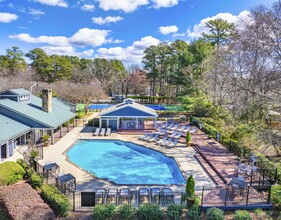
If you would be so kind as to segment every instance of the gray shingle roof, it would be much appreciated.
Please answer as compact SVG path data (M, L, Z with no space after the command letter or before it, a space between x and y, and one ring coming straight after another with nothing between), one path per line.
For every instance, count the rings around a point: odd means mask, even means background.
M152 116L158 117L158 115L155 110L146 106L139 104L135 102L129 103L124 103L125 102L115 105L103 110L99 115L102 116L106 116L106 115L111 113L111 116L113 112L118 111L120 110L128 107L145 113ZM139 116L137 115L129 115L132 116ZM135 110L134 112L136 112ZM118 116L117 114L116 116Z
M0 126L1 130L0 135L0 143L1 143L5 142L15 137L19 136L28 132L31 128L14 120L11 119L0 114Z

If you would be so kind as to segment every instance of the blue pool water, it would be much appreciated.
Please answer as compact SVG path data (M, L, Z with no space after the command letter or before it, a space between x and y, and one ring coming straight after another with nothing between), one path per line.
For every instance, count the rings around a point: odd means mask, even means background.
M88 109L91 110L101 110L112 106L115 104L92 104L88 106ZM165 106L161 105L146 104L145 106L149 107L155 110L167 110L167 108Z
M165 156L161 153L129 142L124 142L117 140L79 140L74 146L67 151L67 155L70 161L74 163L85 170L92 171L100 178L106 178L118 184L184 184L185 181L181 173L177 164L174 159Z

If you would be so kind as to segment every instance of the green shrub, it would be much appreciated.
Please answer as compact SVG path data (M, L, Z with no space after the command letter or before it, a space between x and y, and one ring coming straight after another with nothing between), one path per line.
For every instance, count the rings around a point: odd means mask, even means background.
M195 183L194 179L192 175L190 175L187 180L186 185L186 197L189 198L194 199L195 195Z
M244 210L237 210L235 211L234 220L252 220L252 219L248 211Z
M163 214L162 210L156 205L152 204L144 204L139 207L137 211L137 215L140 220L162 220Z
M43 178L42 176L37 174L38 173L34 173L30 176L29 181L30 185L34 188L38 188L42 187L43 183Z
M182 209L184 208L180 205L170 205L169 207L168 205L167 211L167 215L168 219L175 220L179 220L181 218L183 211Z
M188 131L186 135L186 144L187 146L190 145L191 141L191 135L189 131Z
M33 160L34 159L39 155L39 152L36 150L32 150L30 154L30 156Z
M22 180L25 173L24 169L18 163L14 162L5 162L1 164L0 165L0 185L10 185L16 183L21 180Z
M123 205L121 206L120 206L118 210L120 218L120 219L124 220L128 220L133 219L134 213L134 209L132 205Z
M71 209L71 205L66 197L62 194L60 192L57 188L51 185L46 184L41 187L41 196L45 202L49 204L49 205L57 216L62 217L64 217L68 215L68 213Z
M25 177L25 179L29 179L34 172L33 169L31 169L27 163L22 159L18 159L17 162L25 171L24 179Z
M221 209L217 208L211 208L207 210L207 219L210 220L224 220L224 213Z
M95 220L102 220L111 219L113 216L115 208L115 206L111 204L107 204L109 205L96 205L93 209L93 216Z
M281 205L281 185L273 185L271 189L271 201L275 206L280 207Z
M199 206L193 205L192 207L188 209L187 215L187 219L190 220L199 220L200 218L200 210Z

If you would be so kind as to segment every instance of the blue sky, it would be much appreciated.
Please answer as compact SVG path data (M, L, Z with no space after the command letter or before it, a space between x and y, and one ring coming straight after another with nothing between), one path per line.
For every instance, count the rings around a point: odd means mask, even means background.
M145 48L151 45L155 45L162 41L166 41L170 42L179 39L190 42L198 37L205 30L205 22L214 18L222 18L231 22L238 23L240 19L245 19L248 15L248 11L257 5L262 4L269 6L276 1L272 0L82 0L78 1L72 0L0 0L0 27L1 31L0 38L0 54L5 54L5 49L9 48L13 46L17 46L26 53L31 49L39 47L44 49L48 54L71 55L88 58L104 57L110 59L117 59L122 60L125 64L140 63Z

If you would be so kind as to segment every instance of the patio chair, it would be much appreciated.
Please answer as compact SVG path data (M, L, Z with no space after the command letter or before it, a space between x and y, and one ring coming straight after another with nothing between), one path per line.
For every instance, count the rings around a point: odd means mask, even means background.
M160 202L160 188L151 188L150 191L150 197L151 203L155 204L159 204Z
M167 136L169 137L174 137L177 133L177 131L175 131L171 134Z
M142 140L147 137L148 137L149 133L150 132L146 132L143 136L138 138L138 140Z
M187 133L190 129L190 126L188 124L186 127L182 132L183 132Z
M165 128L169 125L168 121L166 124L161 126L161 128Z
M161 144L159 145L162 146L166 146L171 143L172 139L172 137L169 137L168 139Z
M109 128L111 127L107 128L105 135L108 136L112 135L111 134L111 128Z
M144 141L146 141L152 138L154 134L152 133L151 132L148 136L142 139Z
M120 204L127 203L127 204L131 204L131 202L132 196L129 188L121 188L119 192L118 205Z
M181 137L182 133L183 132L178 132L174 137L174 139L177 139Z
M171 188L164 188L162 189L163 195L163 205L172 204L174 204L174 195Z
M95 203L98 204L103 204L105 203L106 193L107 193L106 189L102 188L98 188L96 191L95 198Z
M159 140L159 141L156 142L156 144L160 145L167 140L167 136L163 137L165 138Z
M149 203L149 189L147 188L139 188L138 192L139 198L139 204L148 203Z
M178 126L178 124L174 124L171 128L170 126L170 130L177 130Z
M94 132L93 136L98 136L99 135L101 130L99 129L101 128L96 128L95 133Z
M199 130L196 128L192 129L191 128L190 133L195 133Z
M175 147L177 145L178 141L178 139L173 139L175 140L166 145L166 147L170 147L168 148Z
M176 130L181 132L187 127L184 125L182 125L181 128L180 128Z
M159 135L165 135L167 132L167 128L163 129L163 130L159 132Z
M117 206L117 199L118 189L116 188L109 188L107 193L106 196L106 203L109 204L116 204Z
M173 128L174 124L172 123L170 124L165 128L170 129L171 129L172 126Z
M150 142L153 142L158 140L159 134L157 133L155 134L154 135L154 136L146 141Z
M105 128L102 128L99 135L102 136L104 136L106 131Z

